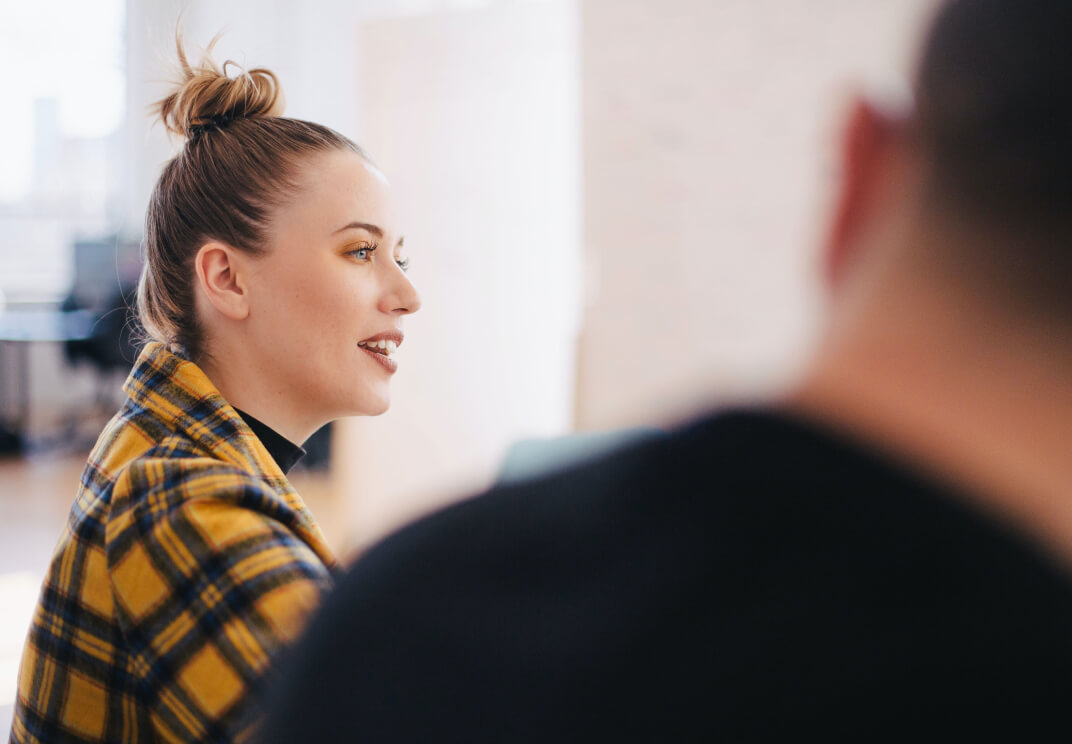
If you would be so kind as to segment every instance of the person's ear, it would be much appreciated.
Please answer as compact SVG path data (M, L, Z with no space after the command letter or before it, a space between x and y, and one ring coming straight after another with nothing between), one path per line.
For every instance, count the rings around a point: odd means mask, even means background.
M892 175L892 164L890 160L900 121L896 116L882 111L873 103L859 96L851 106L840 141L840 170L834 209L824 253L824 278L829 290L835 290L842 284L849 269L865 242L862 238L882 205L881 201L886 183Z
M206 298L218 312L233 320L244 320L249 314L248 294L239 268L241 263L239 254L235 249L220 242L212 241L203 245L195 256L194 267L199 285Z

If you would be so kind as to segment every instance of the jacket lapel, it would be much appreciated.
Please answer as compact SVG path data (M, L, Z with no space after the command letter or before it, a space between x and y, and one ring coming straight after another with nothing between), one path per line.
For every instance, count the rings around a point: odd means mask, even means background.
M174 431L181 432L200 449L264 481L300 517L296 531L329 568L337 568L337 562L309 510L265 447L197 365L170 352L160 342L150 342L143 349L123 387L131 402L152 415Z

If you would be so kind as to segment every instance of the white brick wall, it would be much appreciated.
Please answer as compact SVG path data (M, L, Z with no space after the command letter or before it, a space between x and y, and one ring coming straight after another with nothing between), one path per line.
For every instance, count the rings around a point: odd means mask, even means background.
M881 88L902 86L919 27L933 3L924 0L581 0L584 133L584 248L589 272L578 391L578 425L587 428L666 420L699 404L770 390L790 376L812 342L821 305L815 270L824 206L832 185L834 125L850 90L859 82Z

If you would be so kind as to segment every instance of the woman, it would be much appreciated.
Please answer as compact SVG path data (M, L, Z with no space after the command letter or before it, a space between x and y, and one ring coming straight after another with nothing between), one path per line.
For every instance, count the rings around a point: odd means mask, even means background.
M139 285L138 314L151 340L144 348L123 388L129 398L104 431L89 458L67 526L54 555L24 651L12 736L15 742L102 741L224 741L248 735L246 702L279 649L295 638L337 565L311 515L285 476L303 451L298 445L325 423L340 416L379 414L386 410L403 316L419 309L420 301L407 276L387 183L354 142L323 126L281 117L281 91L272 72L258 68L231 78L211 60L211 44L199 66L190 66L178 42L183 81L156 108L167 129L187 137L181 152L163 167L146 217L146 261Z

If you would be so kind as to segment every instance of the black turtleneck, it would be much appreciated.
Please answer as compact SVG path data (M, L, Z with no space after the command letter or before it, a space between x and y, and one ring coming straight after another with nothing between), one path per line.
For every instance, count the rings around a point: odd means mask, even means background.
M235 407L235 410L259 439L285 475L305 456L306 452L303 448L293 443L272 429L249 414Z

